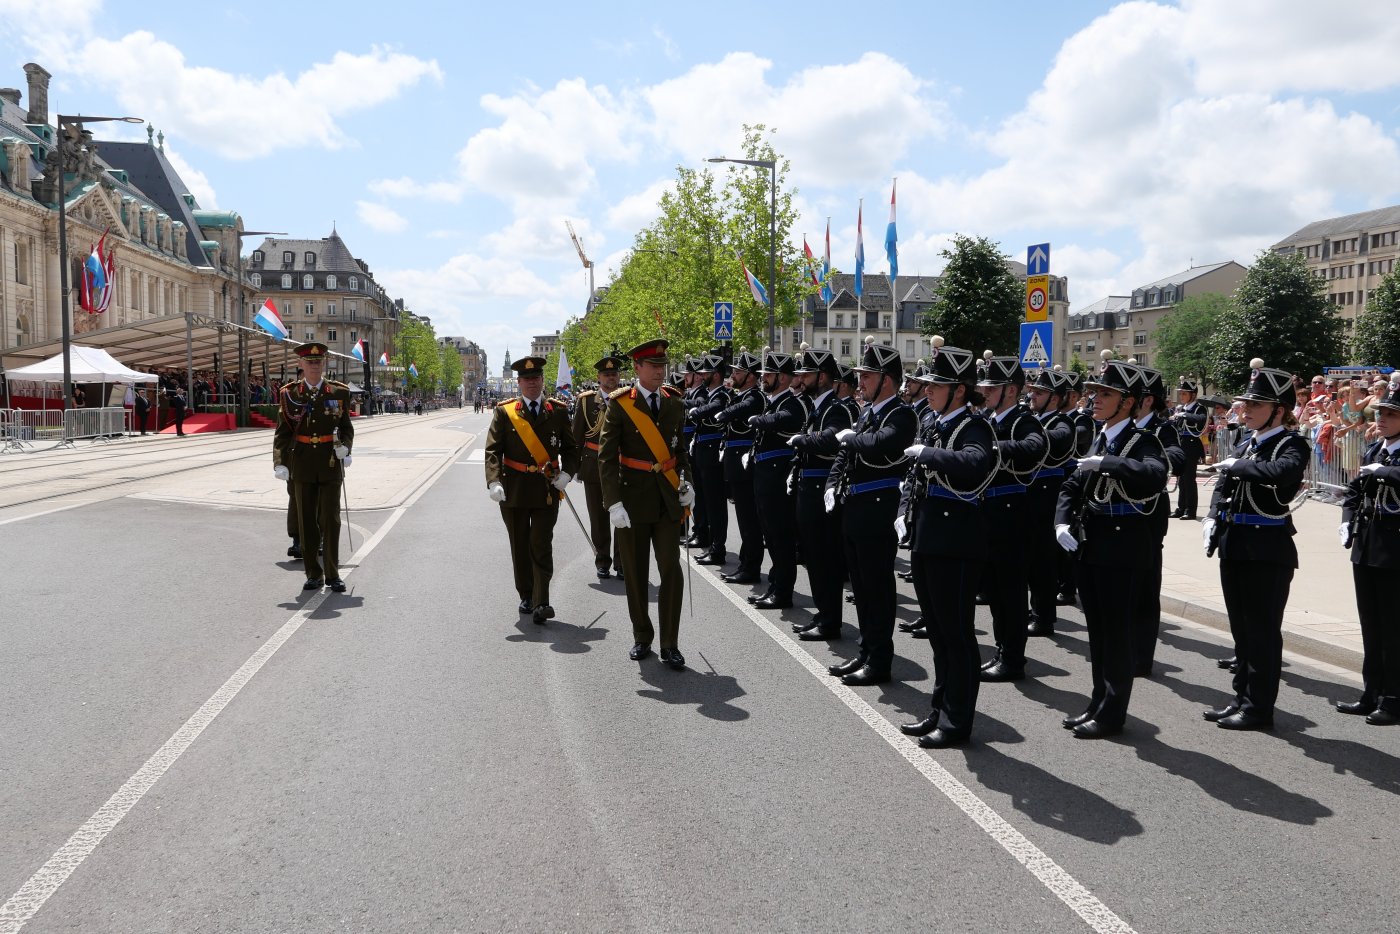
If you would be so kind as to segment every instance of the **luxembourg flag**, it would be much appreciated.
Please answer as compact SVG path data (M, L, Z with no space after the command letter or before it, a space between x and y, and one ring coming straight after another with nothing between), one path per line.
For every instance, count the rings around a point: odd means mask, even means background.
M863 286L863 273L865 262L863 242L863 199L861 199L858 209L858 216L857 239L855 256L854 293L858 298L862 296Z
M271 299L267 299L264 304L255 315L254 322L279 341L286 340L289 336L289 331L283 322L276 308Z
M390 361L387 351L383 352L378 360L378 365L383 366L388 366Z
M736 257L740 260L742 269L754 301L758 304L763 305L768 305L768 297L766 291L763 286L753 274L748 270L739 253L736 250Z
M824 254L823 258L821 279L822 289L822 297L825 304L830 305L833 299L831 285L829 280L831 264L830 257L831 252L830 243L830 218L828 218L826 229Z
M411 362L409 366L408 371L411 377L417 378L419 374L415 364Z
M363 339L357 341L352 347L351 354L354 358L362 362L366 361L365 349L366 343Z
M889 220L886 233L885 246L889 264L889 277L893 286L898 274L895 185L897 180L892 185Z
M816 259L807 242L804 233L803 246L803 251L810 281L814 287L819 287L821 283L817 267Z

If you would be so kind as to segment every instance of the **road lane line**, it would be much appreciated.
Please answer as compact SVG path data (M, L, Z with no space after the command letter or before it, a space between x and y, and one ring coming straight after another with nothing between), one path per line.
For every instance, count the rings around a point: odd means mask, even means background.
M325 589L317 592L224 683L68 840L58 849L0 909L0 934L16 934L37 912L201 734L269 660L321 606L331 592ZM350 559L351 567L341 569L347 579L414 503L441 477L475 439L472 435L454 450L423 482L371 537L365 541Z
M707 569L697 569L698 573L817 679L941 792L1093 929L1100 934L1136 934L1131 927L940 764L906 736L853 690L830 676L826 668Z
M88 502L79 502L63 506L53 508L21 516L0 520L0 525L4 525L27 520L71 509L92 504Z

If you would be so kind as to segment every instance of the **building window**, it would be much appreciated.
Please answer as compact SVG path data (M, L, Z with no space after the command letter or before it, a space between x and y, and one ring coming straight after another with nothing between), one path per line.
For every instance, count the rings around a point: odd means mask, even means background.
M330 342L337 342L337 332L336 328L329 328L327 334L327 340Z
M1096 351L1096 340L1090 340L1085 343L1085 352L1091 354Z
M885 314L881 316L882 325L881 326L883 330L889 330L892 325L892 314Z
M307 250L304 255L304 263L309 268L314 268L316 264L316 253Z
M304 314L309 317L314 315L314 302L308 301L304 303Z
M252 262L256 264L262 264L264 260L264 255L262 251L259 250L252 253Z
M347 302L347 315L350 320L356 320L358 313L358 303L354 302Z
M913 359L915 353L914 340L907 339L905 344L904 357Z
M291 267L294 263L294 253L291 251L283 251L282 258L284 267Z
M1072 354L1078 355L1082 353L1082 342L1077 341L1072 343Z
M290 290L292 287L292 281L293 277L289 274L283 274L281 277L281 288L285 290Z
M1118 326L1122 327L1126 327L1128 324L1128 314L1126 312L1118 314Z
M316 340L316 336L314 330L308 328L304 333L304 341L309 342Z
M850 357L851 353L851 343L850 339L842 339L840 343L840 355L843 357Z
M25 285L29 284L30 254L28 242L22 243L17 241L14 246L15 263L14 268L14 279L17 284Z
M1174 288L1169 288L1164 291L1163 296L1163 301L1168 303L1176 301L1176 293Z
M1136 294L1133 299L1133 305L1136 307L1141 307L1144 303L1144 296L1141 294Z
M354 329L349 332L349 339L352 344L358 342L357 333Z
M834 327L839 329L844 327L844 315L841 313L835 313Z
M328 302L327 307L327 313L329 316L333 316L337 315L337 307L335 302Z
M359 288L358 283L358 278L354 276L350 276L348 282L348 287L350 291L358 291Z
M262 283L260 274L255 273L250 275L250 282L254 288L259 289L261 288Z
M312 275L308 274L302 277L302 288L305 290L314 290L314 279Z
M337 287L336 283L337 281L335 274L327 275L326 284L326 288L329 290L333 290Z
M1148 340L1148 336L1146 331L1139 331L1134 334L1133 343L1135 347L1146 347Z

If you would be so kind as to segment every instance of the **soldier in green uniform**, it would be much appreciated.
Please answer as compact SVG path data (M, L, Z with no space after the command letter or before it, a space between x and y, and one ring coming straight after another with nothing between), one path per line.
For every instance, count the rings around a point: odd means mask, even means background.
M685 409L681 400L663 391L668 341L659 339L641 344L627 353L637 375L636 385L612 392L604 419L598 455L604 501L618 539L635 642L628 656L634 660L647 658L655 631L648 611L648 550L654 553L659 572L658 619L661 661L678 671L686 664L678 648L678 633L684 582L680 565L680 533L685 514L694 501L684 437Z
M596 363L598 389L579 393L572 424L572 435L580 455L580 477L584 484L592 544L594 549L596 574L599 579L609 579L615 555L608 512L603 504L601 480L597 456L608 396L618 388L620 367L624 362L614 346L613 352ZM619 579L625 574L619 557L615 563Z
M543 391L545 358L531 355L511 363L522 396L499 403L494 411L485 442L485 477L489 497L500 505L509 540L516 589L521 599L519 610L539 625L555 615L549 600L549 587L553 569L552 538L562 492L579 469L579 459L565 404L546 398Z
M346 587L338 572L341 492L345 468L350 467L354 429L349 415L350 393L347 384L323 379L327 345L311 341L295 349L302 362L303 378L284 387L280 394L279 419L274 435L274 474L279 480L290 480L294 488L300 543L307 578L303 590L319 589L324 581L334 592L344 592Z

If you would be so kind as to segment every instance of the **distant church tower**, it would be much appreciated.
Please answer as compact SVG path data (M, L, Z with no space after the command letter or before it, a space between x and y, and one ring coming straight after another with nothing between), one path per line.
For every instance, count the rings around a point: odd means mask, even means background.
M509 379L512 377L510 349L506 348L502 372L502 379Z

